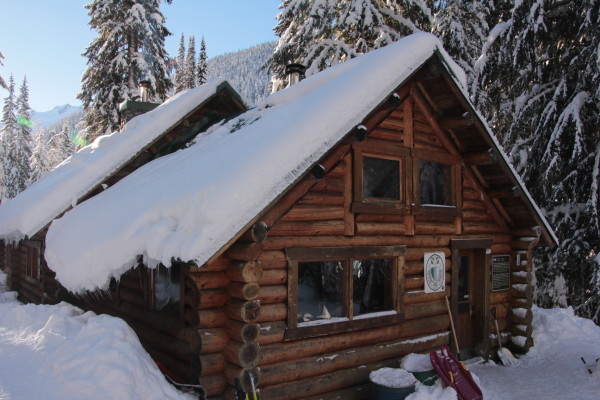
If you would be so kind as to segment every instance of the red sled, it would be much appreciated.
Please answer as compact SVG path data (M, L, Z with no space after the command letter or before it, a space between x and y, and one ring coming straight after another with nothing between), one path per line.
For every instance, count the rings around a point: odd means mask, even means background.
M482 391L473 379L471 374L464 364L458 361L444 344L439 353L435 351L430 351L430 359L433 367L442 381L444 387L450 386L456 389L458 400L483 400Z

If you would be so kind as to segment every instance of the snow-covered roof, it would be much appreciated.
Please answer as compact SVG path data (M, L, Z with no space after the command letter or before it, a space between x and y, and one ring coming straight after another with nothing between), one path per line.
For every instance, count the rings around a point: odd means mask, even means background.
M91 144L83 148L7 203L0 205L0 238L15 241L32 236L70 207L76 205L79 200L135 156L141 150L154 141L189 113L220 90L224 85L228 85L225 81L216 79L200 87L176 95L152 111L137 117L128 122L121 131L99 137Z
M216 125L197 137L190 147L148 163L98 195L78 205L52 224L48 232L45 257L58 279L67 289L75 292L106 287L111 277L117 277L136 264L141 254L149 266L159 263L170 265L173 259L192 260L202 265L223 247L365 118L434 54L441 56L455 81L465 87L464 74L444 51L439 40L431 34L417 33L383 48L330 68L272 95L247 112L225 123ZM161 113L157 119L170 117Z

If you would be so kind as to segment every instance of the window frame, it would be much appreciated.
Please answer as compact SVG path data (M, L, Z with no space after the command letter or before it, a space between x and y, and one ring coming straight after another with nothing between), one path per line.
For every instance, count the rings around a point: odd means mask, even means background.
M401 245L394 246L361 246L290 248L284 249L288 260L288 305L287 328L284 336L285 340L292 340L359 330L399 323L404 317L402 296L404 291L403 284L405 246ZM298 310L298 267L300 262L323 261L333 261L336 260L344 260L344 275L343 279L344 291L344 305L346 312L346 320L305 326L298 326L297 318ZM392 280L396 283L392 285L391 302L394 306L392 310L377 312L372 316L365 314L355 317L352 310L352 262L356 259L392 259Z
M421 149L413 148L411 152L414 175L413 178L413 191L412 195L413 213L415 215L458 216L460 215L461 191L459 186L461 181L461 166L459 157L447 153L437 152ZM420 161L433 162L450 166L450 193L450 197L453 204L449 205L420 205L420 180L419 165Z
M352 205L352 212L385 213L406 214L410 213L410 194L412 190L412 163L409 162L410 156L410 150L402 145L384 143L373 141L363 142L353 145L354 157L354 197ZM368 157L391 160L399 162L399 200L392 199L369 197L363 196L363 161L364 157Z
M146 267L147 271L146 276L147 276L146 293L147 291L146 303L147 309L151 311L168 315L181 319L184 313L184 264L173 262L171 267L167 267L162 264L158 264L155 268ZM176 264L179 269L179 303L176 312L169 312L162 309L156 309L156 277L160 267L168 269L173 268Z
M42 242L37 240L28 240L24 242L26 248L25 255L24 271L26 277L37 282L41 281L42 274L41 267Z

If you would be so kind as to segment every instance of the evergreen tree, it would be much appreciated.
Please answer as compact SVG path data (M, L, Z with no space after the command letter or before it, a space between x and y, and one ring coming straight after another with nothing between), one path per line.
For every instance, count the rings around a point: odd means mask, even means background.
M185 85L186 89L190 89L196 87L197 75L196 57L195 42L195 38L192 34L189 39L186 60L185 68L186 72L185 77Z
M283 11L277 16L278 24L274 29L276 34L280 37L278 45L267 65L273 75L273 89L280 87L285 77L285 66L291 63L300 62L307 67L306 75L310 75L326 68L377 48L382 47L408 34L421 30L430 30L433 19L432 14L433 1L413 0L384 1L378 0L284 0L280 7Z
M435 15L432 29L432 33L439 37L444 44L444 48L460 66L466 72L467 82L471 95L477 91L474 66L481 53L482 47L487 38L489 31L487 23L488 13L484 4L479 0L447 0L441 7Z
M8 90L8 95L4 101L0 131L2 148L0 150L0 160L2 163L2 176L3 180L0 185L0 190L2 193L2 201L12 198L17 194L16 190L15 179L17 173L15 156L16 152L15 139L18 131L17 114L17 109L15 95L15 86L12 74L9 79Z
M24 190L28 185L30 174L30 164L32 136L32 132L31 109L29 105L29 92L26 79L25 77L20 88L19 95L16 100L17 118L17 129L14 144L14 176L13 185L14 195Z
M208 70L208 59L206 50L206 46L204 37L203 35L201 42L201 47L199 53L197 65L197 85L202 85L207 82Z
M30 171L31 171L28 183L28 186L41 178L51 169L48 163L48 144L47 135L45 130L39 130L34 133L33 148L30 160Z
M186 54L184 38L184 34L182 33L179 44L178 53L175 64L175 74L174 79L175 93L178 93L182 91L186 88L186 58L185 54Z
M51 132L51 136L48 144L49 148L48 153L48 160L51 166L55 167L73 154L75 149L71 135L71 131L68 124L64 123L58 132Z
M82 90L77 97L82 101L85 112L83 134L89 138L119 129L118 105L123 101L139 99L139 80L150 80L153 97L164 100L171 84L167 77L167 56L164 46L165 37L170 34L164 25L164 18L160 10L160 0L93 0L85 6L90 17L89 25L99 33L83 54L88 58L88 66L82 77Z
M2 77L1 75L0 77L0 87L2 87L6 89L8 89L8 86ZM0 66L3 66L3 61L2 61L4 58L3 54L0 51Z
M537 271L537 300L543 305L555 305L559 300L564 299L582 315L600 322L600 222L598 217L600 176L600 140L598 133L600 94L600 56L598 46L600 42L600 5L597 0L568 1L534 0L516 1L508 19L497 24L492 30L489 41L484 47L485 52L478 64L480 85L489 95L489 99L479 98L487 115L493 119L497 133L502 133L503 142L537 202L544 209L560 240L560 246L550 253L539 253L538 262L544 266Z

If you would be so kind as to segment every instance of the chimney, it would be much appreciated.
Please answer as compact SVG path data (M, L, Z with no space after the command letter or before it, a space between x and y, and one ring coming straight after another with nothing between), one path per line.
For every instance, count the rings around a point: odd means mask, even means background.
M286 65L285 72L288 82L288 87L293 85L293 84L297 83L305 78L305 74L306 68L304 65L297 63L294 63Z
M119 109L121 122L121 128L130 120L139 115L143 114L156 108L159 104L150 102L151 82L146 80L140 81L139 85L140 101L126 100L119 105Z

